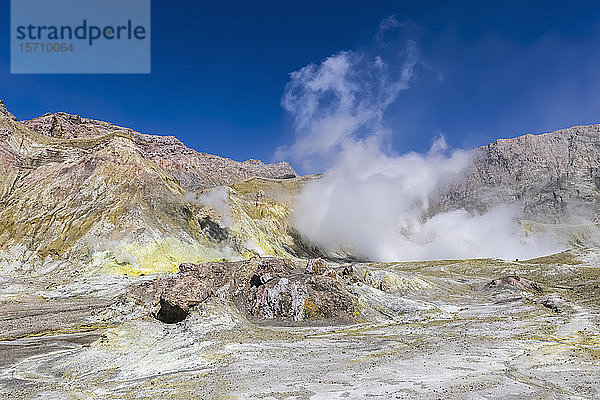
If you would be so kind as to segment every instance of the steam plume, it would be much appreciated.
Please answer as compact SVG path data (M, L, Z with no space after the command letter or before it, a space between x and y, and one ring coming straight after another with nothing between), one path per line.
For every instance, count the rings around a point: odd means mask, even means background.
M429 219L423 219L431 198L440 187L456 177L469 163L471 153L463 150L449 150L443 136L438 137L427 154L410 153L398 155L385 150L386 138L395 133L385 128L384 119L386 110L409 85L420 62L415 42L406 40L398 52L385 55L364 51L343 51L328 57L319 65L311 64L291 74L281 104L293 117L297 140L289 147L279 149L279 153L298 160L305 170L327 170L322 178L307 185L297 200L292 223L305 239L332 253L351 255L379 261L423 259L486 257L527 258L560 250L557 242L547 236L525 237L517 219L517 210L507 205L496 208L483 215L473 215L461 210L436 215ZM383 33L402 26L393 20L383 22L378 37Z

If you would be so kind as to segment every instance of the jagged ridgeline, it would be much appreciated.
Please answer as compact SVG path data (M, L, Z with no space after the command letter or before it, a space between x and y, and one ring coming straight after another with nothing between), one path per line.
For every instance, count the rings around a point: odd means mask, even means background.
M597 221L600 216L600 124L589 126L578 126L540 135L527 134L513 139L500 139L477 150L473 160L460 177L434 199L430 214L462 208L472 212L481 213L485 212L495 205L503 203L518 205L523 216L540 222L557 223L568 223L576 221Z
M303 257L318 254L290 227L289 218L296 196L315 176L299 177L288 163L266 164L257 160L237 161L191 150L174 137L143 134L111 124L64 113L47 114L34 120L20 122L5 109L3 101L0 105L0 262L3 270L18 276L62 269L70 274L93 273L137 275L158 272L174 272L181 263L247 259L254 256ZM596 125L571 128L544 135L527 135L514 139L500 140L476 150L473 160L457 179L434 193L426 217L458 209L480 214L501 203L518 207L525 231L556 230L572 244L594 244L597 220L600 210L600 127Z
M0 103L0 263L5 271L33 272L61 268L69 271L138 274L175 271L181 263L250 258L255 255L289 257L306 255L287 222L295 195L311 177L299 177L288 163L266 164L256 159L240 162L192 150L173 137L143 134L111 124L62 113L48 114L30 121L19 122Z
M472 161L458 177L446 187L441 188L431 200L428 216L452 210L463 209L476 214L481 214L498 205L504 204L513 206L525 232L530 233L545 231L552 232L570 246L600 247L600 217L600 125L578 126L538 135L528 134L511 139L501 139L476 149Z

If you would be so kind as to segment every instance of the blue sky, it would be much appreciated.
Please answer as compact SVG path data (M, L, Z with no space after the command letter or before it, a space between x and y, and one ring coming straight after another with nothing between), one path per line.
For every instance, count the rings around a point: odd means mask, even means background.
M314 1L207 2L199 1L171 2L154 0L152 6L152 73L148 75L10 75L9 70L9 1L2 1L0 21L6 32L0 39L0 96L19 119L29 119L47 112L63 111L117 123L143 132L174 135L196 150L227 156L235 159L260 158L270 162L279 146L293 143L294 136L290 118L279 104L290 73L341 51L372 47L380 21L391 15L409 24L405 34L415 41L421 61L409 86L386 111L385 125L394 133L393 145L396 152L426 151L434 137L442 133L452 147L472 148L500 138L553 130L574 125L600 122L600 7L596 2L424 1Z

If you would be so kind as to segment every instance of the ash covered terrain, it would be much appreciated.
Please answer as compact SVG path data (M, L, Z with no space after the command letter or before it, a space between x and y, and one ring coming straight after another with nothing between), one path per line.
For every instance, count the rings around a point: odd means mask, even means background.
M266 164L258 160L238 161L193 151L175 138L139 133L127 128L64 113L48 114L29 121L19 121L0 103L0 349L0 397L10 399L199 398L214 399L451 398L528 399L551 398L591 399L600 397L600 261L598 225L600 202L600 126L579 126L550 133L499 140L485 147L444 157L408 158L383 164L391 170L368 175L371 181L411 186L401 173L420 162L446 173L425 190L376 193L379 185L356 191L347 165L320 175L301 176L287 163Z

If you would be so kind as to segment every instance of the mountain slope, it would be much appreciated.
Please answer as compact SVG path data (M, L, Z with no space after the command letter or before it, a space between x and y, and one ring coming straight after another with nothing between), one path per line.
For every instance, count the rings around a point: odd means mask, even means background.
M292 197L280 193L298 190L308 178L298 178L288 163L266 164L252 159L243 163L193 151L174 138L145 135L106 123L63 114L47 115L39 119L19 123L4 109L0 116L0 268L14 277L37 276L53 271L63 279L101 272L112 274L135 274L176 270L180 263L227 259L234 260L259 255L295 256L302 248L286 223ZM230 187L246 179L251 179L240 194ZM280 175L287 179L270 179Z
M151 161L168 173L174 176L186 190L196 190L221 185L227 185L256 176L270 178L292 178L298 175L286 161L275 164L265 164L261 161L252 159L240 162L210 154L200 153L187 147L175 137L143 134L105 122L85 118L60 112L43 116L29 121L25 121L21 123L34 131L47 136L66 139L94 137L117 131L122 131L128 133L145 158Z
M433 200L429 211L430 215L445 211L463 208L476 213L481 213L498 204L505 203L519 205L524 217L543 222L569 222L594 221L600 214L600 125L573 127L546 134L534 135L529 134L512 139L501 139L476 150L473 160L461 176L453 184L443 189Z
M298 177L288 163L265 164L257 160L241 162L194 151L175 138L143 134L108 123L62 113L50 114L28 121L19 122L0 104L0 268L31 273L57 267L83 274L101 271L118 274L138 274L175 271L180 263L219 260L237 260L258 255L293 257L320 253L305 244L288 222L296 195L313 177ZM529 230L553 228L539 223L594 221L600 209L600 125L571 128L543 135L526 135L515 139L501 140L475 150L472 162L453 183L440 189L431 201L428 215L463 208L473 213L482 213L500 203L519 205ZM588 235L587 230L579 228L578 237Z

